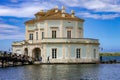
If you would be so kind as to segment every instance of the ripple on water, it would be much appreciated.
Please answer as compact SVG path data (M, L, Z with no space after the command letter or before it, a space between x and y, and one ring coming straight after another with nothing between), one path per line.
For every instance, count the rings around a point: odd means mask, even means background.
M0 80L118 80L120 79L119 75L120 73L119 69L120 71L120 64L81 64L67 65L63 64L65 65L60 65L56 64L58 65L30 65L18 67L1 68L0 69Z

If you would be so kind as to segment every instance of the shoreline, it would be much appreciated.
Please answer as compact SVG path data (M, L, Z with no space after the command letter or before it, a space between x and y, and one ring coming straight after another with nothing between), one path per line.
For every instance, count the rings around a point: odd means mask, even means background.
M112 63L108 62L104 62L94 63L93 62L89 63L43 63L39 62L35 62L32 64L28 64L28 63L21 65L20 63L14 66L11 65L13 64L5 64L5 67L3 67L4 68L9 67L15 67L19 66L32 65L69 65L82 64L120 64L120 62ZM2 69L2 63L0 63L0 69L1 67Z

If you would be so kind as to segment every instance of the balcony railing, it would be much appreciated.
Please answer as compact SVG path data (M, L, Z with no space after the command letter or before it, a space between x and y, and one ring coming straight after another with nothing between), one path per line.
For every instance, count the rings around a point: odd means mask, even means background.
M99 44L99 43L98 39L84 38L43 38L42 43L95 43Z
M23 41L17 41L12 43L12 45L21 45L25 43L24 39Z
M88 44L88 43L91 44L99 44L99 43L98 39L86 38L44 38L40 40L27 40L26 42L26 40L14 42L12 45L18 45L27 44L25 43L31 44L35 43L36 44L41 43L39 44L46 43L75 43Z

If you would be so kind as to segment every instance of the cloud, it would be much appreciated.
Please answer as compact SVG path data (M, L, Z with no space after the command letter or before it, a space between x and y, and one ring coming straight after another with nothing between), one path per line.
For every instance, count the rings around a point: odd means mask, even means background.
M78 14L77 12L78 16L86 18L102 19L113 19L119 17L120 17L120 0L57 0L62 3L68 7L72 7L72 8L76 7L81 10L80 14L78 11ZM113 14L110 13L115 13ZM95 13L97 14L94 14ZM99 14L100 13L102 14Z
M0 28L3 29L9 28L10 29L20 29L16 26L5 24L0 24Z
M120 17L120 14L115 13L117 14L94 14L87 12L81 12L78 14L76 14L82 17L90 18L99 19L113 19L119 17Z
M15 40L21 39L19 40L24 39L24 34L11 35L1 34L0 35L0 40L12 39L14 40L17 39Z
M9 39L24 39L24 33L20 31L22 30L22 29L16 26L7 24L0 24L0 40Z
M12 3L17 2L16 4L12 4L0 5L0 16L9 16L23 18L23 17L28 18L33 18L35 13L39 11L41 10L39 9L43 9L47 10L52 8L57 5L62 6L60 5L64 5L70 9L72 6L72 8L76 7L82 11L87 11L92 13L81 13L81 15L87 15L83 17L87 17L88 16L90 18L101 19L99 18L104 19L112 19L118 17L119 17L120 11L120 0L55 0L57 1L51 0L45 0L47 1L43 0L11 0ZM95 13L100 12L101 12L101 16L100 14L91 14L95 12ZM111 14L111 12L114 13L116 14ZM110 13L108 14L103 14L105 13Z
M53 7L53 3L45 2L39 3L41 2L25 2L23 3L22 3L14 5L0 5L0 16L6 16L21 17L29 17L29 18L33 17L36 12L40 11L40 9L48 9ZM48 6L49 4L49 8Z
M77 7L84 8L90 10L101 12L120 12L120 0L57 0L60 2L68 6L69 7Z

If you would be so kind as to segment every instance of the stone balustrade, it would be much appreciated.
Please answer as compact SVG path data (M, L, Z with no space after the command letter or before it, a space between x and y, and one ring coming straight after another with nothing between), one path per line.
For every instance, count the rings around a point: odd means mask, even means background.
M65 38L45 38L40 42L45 43L75 43L88 44L95 44L93 43L98 44L99 44L99 43L98 39L94 39L86 38L69 38L71 39Z
M26 40L23 41L15 42L11 45L21 45L26 43L30 44L37 43L43 44L41 43L75 43L88 44L99 44L99 43L98 39L84 38L69 38L71 39L67 38L45 38L41 40L30 40L24 41Z

